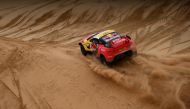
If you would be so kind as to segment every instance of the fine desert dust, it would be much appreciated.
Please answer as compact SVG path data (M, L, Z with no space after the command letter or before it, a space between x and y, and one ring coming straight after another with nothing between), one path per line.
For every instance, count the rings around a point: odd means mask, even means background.
M190 0L95 0L1 0L0 3L0 109L190 109ZM113 29L121 33L131 36L137 45L138 55L131 58L125 58L110 67L101 64L98 59L90 55L84 56L80 53L80 49L78 45L79 41L90 34L108 29Z

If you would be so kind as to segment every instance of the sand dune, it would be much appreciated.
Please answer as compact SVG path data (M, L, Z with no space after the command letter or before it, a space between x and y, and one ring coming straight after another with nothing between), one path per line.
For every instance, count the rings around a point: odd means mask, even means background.
M120 0L42 0L21 0L17 1L9 0L2 0L0 4L0 84L0 108L5 109L102 109L172 109L189 109L190 107L190 48L190 4L189 0L164 0L160 1L144 0L128 0L124 1ZM111 67L107 67L101 64L97 59L92 56L83 57L77 44L79 40L90 34L98 31L102 31L107 29L114 29L120 33L130 35L136 42L138 51L138 55L129 59L124 59Z

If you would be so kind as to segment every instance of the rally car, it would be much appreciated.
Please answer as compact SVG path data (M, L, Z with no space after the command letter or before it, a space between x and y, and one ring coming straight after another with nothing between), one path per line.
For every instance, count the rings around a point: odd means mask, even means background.
M136 47L134 41L127 35L123 36L121 35L117 32L113 30L105 30L107 31L100 32L90 35L79 42L80 47L81 51L81 52L85 57L88 53L93 54L95 54L100 60L101 62L105 64L109 64L113 62L115 60L119 59L119 58L127 55L128 56L136 55L137 53Z

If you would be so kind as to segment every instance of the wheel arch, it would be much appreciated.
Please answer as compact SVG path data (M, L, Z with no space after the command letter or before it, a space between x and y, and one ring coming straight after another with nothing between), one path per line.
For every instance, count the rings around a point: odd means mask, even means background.
M107 61L107 60L104 54L101 53L99 56L99 58L103 57L106 61Z
M104 57L105 59L105 57L101 52L100 57Z

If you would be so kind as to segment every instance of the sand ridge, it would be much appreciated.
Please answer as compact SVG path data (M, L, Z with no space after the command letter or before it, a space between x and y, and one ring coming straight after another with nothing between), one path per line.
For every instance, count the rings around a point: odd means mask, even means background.
M119 1L111 0L94 0L90 1L86 0L41 0L15 1L11 0L5 1L3 0L0 5L0 84L0 108L5 109L87 109L127 109L190 109L190 97L189 93L190 85L190 36L189 26L190 24L190 6L188 0L170 0L154 1L148 0L144 1L138 0ZM114 29L120 33L130 35L137 45L138 55L129 59L125 59L117 63L110 68L103 65L94 57L90 55L86 57L82 56L78 44L79 40L94 32L106 30L107 29Z

